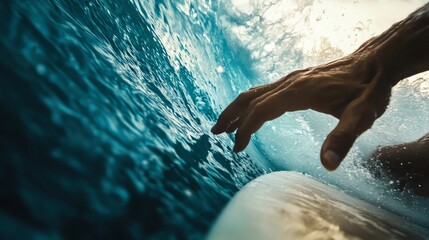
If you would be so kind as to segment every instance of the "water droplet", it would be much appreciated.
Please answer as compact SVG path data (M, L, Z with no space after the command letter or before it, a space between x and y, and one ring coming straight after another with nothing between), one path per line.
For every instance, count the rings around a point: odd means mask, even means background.
M225 70L222 66L218 66L216 69L217 72L220 73L224 73L225 71Z
M184 192L186 196L190 197L191 195L192 197L192 192L188 189L187 188Z
M46 67L42 64L38 64L37 63L36 70L39 75L45 75L47 71Z

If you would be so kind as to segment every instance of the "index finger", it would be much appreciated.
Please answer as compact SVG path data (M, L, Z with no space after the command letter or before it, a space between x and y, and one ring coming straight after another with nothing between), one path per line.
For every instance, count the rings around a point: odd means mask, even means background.
M219 134L226 131L226 130L230 124L241 116L245 112L247 108L249 103L254 99L258 97L275 88L279 84L266 84L268 85L261 86L254 88L242 93L231 103L227 107L220 115L216 123L211 130L213 134Z

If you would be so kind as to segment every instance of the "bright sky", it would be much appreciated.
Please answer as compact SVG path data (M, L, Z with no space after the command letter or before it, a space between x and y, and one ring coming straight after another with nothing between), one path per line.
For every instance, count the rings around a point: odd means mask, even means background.
M426 1L422 0L411 0L407 1L401 0L364 0L358 1L336 0L315 0L312 4L306 5L297 3L297 1L285 0L232 0L232 4L239 12L250 15L259 15L266 24L274 24L280 21L290 21L289 17L301 17L301 19L295 19L294 31L300 31L306 37L304 45L310 48L312 47L323 38L328 38L332 45L339 48L345 52L349 52L355 49L357 45L364 41L374 34L378 34L385 30L394 23L402 19L419 7L423 5ZM302 14L289 14L298 11Z
M305 57L299 64L304 66L318 64L337 58L353 51L369 38L379 34L388 28L394 23L404 18L427 1L421 0L333 0L296 1L290 0L224 0L226 15L240 21L223 21L224 26L239 43L251 51L253 60L261 62L257 66L259 72L275 72L286 64L292 68L298 68L303 66L296 65L296 59L290 60L298 50ZM275 74L269 78L276 78Z

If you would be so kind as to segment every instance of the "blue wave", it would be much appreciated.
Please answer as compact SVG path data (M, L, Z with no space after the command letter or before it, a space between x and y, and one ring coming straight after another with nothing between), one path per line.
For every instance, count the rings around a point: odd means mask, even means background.
M1 69L2 74L0 103L1 115L1 213L0 236L11 237L19 232L24 237L63 238L116 238L123 237L131 239L181 237L201 238L225 203L239 187L263 172L262 168L246 155L231 155L230 138L218 139L209 134L209 129L217 114L214 108L219 108L218 96L213 93L223 91L229 94L229 90L217 90L217 83L225 83L238 76L217 73L212 61L216 60L218 65L234 65L221 32L215 25L214 13L203 14L194 6L190 7L199 15L198 19L188 17L168 1L59 1L9 1L1 5L3 20L1 24ZM166 49L166 37L181 44L193 40L194 49L206 55L207 63L197 63L192 67L181 58L174 59ZM201 44L203 34L209 34L212 45ZM161 24L168 26L162 33L156 32ZM179 50L191 55L186 48L179 46ZM172 31L183 26L179 34Z

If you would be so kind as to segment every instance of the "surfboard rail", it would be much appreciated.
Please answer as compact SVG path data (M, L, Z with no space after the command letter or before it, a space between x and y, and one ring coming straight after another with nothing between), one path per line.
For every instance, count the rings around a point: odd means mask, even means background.
M351 196L332 187L317 181L301 173L281 171L271 173L260 177L250 182L234 196L218 218L207 237L211 240L270 239L274 240L281 239L408 239L427 239L428 231L394 214Z

